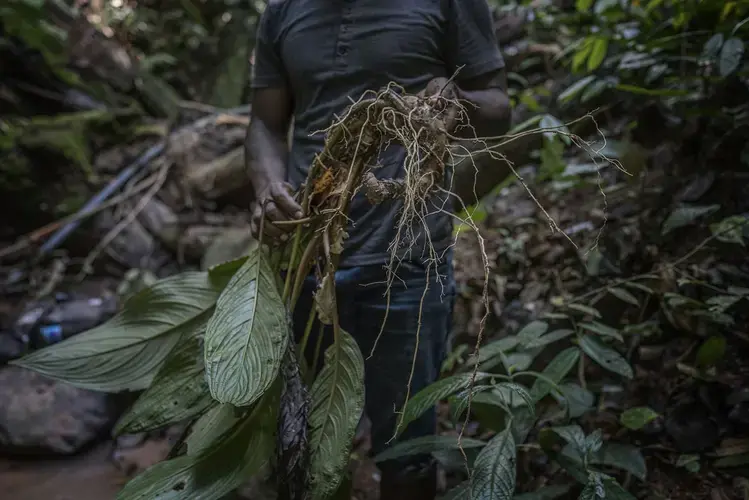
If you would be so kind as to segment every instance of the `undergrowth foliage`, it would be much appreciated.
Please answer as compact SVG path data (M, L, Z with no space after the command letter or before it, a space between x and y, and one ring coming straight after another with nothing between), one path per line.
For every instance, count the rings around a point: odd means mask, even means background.
M330 499L341 484L364 403L364 360L352 332L343 331L338 323L334 275L346 236L348 204L355 192L364 192L372 204L394 199L403 202L398 237L392 242L389 281L396 280L398 265L431 212L447 209L432 200L452 196L446 164L458 158L494 150L524 134L544 133L541 169L551 176L563 166L558 160L566 142L582 148L596 160L623 168L573 134L562 122L548 114L515 128L516 133L481 151L450 149L451 133L440 118L446 108L460 103L405 95L391 87L361 97L327 131L325 147L312 164L307 181L296 195L305 213L288 245L255 247L247 256L198 272L188 272L162 280L129 299L116 317L101 326L23 357L15 363L78 387L107 392L144 391L115 427L115 434L143 432L188 420L190 428L175 457L152 467L123 487L118 499L219 499L272 463L278 473L280 495L284 498ZM622 351L626 334L649 335L653 326L649 321L620 328L606 324L596 304L604 297L614 297L631 308L644 308L656 295L666 318L694 318L722 326L731 321L725 311L749 295L749 290L727 287L703 303L656 287L661 276L654 272L608 283L586 294L558 302L556 311L526 325L517 335L484 344L482 321L473 354L453 372L411 397L400 410L396 434L438 402L447 400L450 418L459 430L453 435L431 436L397 443L374 459L378 461L431 452L445 466L467 471L467 480L448 493L448 498L496 499L560 497L572 488L563 484L547 486L534 497L515 496L518 449L537 446L581 485L581 499L633 498L613 476L618 469L640 480L646 477L645 459L633 445L604 441L599 430L586 434L574 420L592 410L594 397L586 377L586 365L594 364L614 378L631 379L635 372ZM588 102L609 91L673 98L676 105L685 102L689 90L673 87L706 84L715 70L723 80L746 70L740 36L747 23L720 20L720 31L705 39L702 61L711 72L687 81L676 74L672 58L659 59L673 41L668 37L645 46L618 34L625 24L648 18L663 2L643 2L645 8L619 9L620 2L578 0L576 15L584 28L594 13L607 19L606 31L581 34L566 54L574 70L589 69L557 98L559 103ZM304 279L313 272L318 281L313 318L334 327L334 343L325 353L321 373L313 373L300 355L309 341L311 327L301 340L293 338L290 318ZM380 148L391 141L405 146L407 157L403 179L377 180L372 169ZM712 228L712 239L741 245L747 218L727 218ZM717 335L701 345L693 371L705 375L726 346ZM681 207L664 222L664 235L708 213L709 207ZM640 428L655 416L643 407L622 415L622 422L630 429ZM470 216L459 221L474 231L484 258L485 282L482 299L488 315L488 267L481 234ZM491 431L489 440L462 436L469 416ZM539 371L530 370L533 360L552 347L556 355ZM684 275L687 256L657 271ZM428 247L426 284L441 256ZM664 84L656 89L634 85L645 72L645 82ZM628 60L616 77L601 72ZM695 12L679 15L680 30ZM531 434L541 419L547 427ZM543 129L526 130L539 120ZM549 215L551 230L560 230ZM636 37L651 33L642 28Z
M325 147L312 164L307 181L296 195L305 211L290 242L276 246L258 245L245 257L199 272L188 272L165 279L127 300L121 313L104 325L33 353L17 361L19 365L83 388L102 391L145 390L116 426L116 434L142 432L184 421L193 422L177 457L155 465L126 485L117 498L220 498L269 464L275 467L282 498L328 499L336 493L348 464L353 437L364 407L364 360L355 339L338 324L334 276L346 236L348 204L355 193L362 189L372 204L395 198L403 201L400 229L389 262L389 280L396 279L398 266L431 211L445 209L430 201L436 193L451 195L446 165L450 158L451 131L446 130L442 117L451 107L463 114L461 104L442 97L416 97L390 86L378 93L366 94L326 131ZM525 373L499 378L479 370L478 362L466 373L441 381L412 398L401 411L396 433L439 400L459 391L459 406L467 421L472 400L501 389L513 397L499 405L508 410L509 419L496 438L487 444L458 437L453 446L460 450L471 471L470 489L476 498L511 498L515 483L514 460L516 443L522 443L536 403L554 389L578 358L576 349L551 365L530 390L517 382ZM297 354L305 350L314 318L333 327L334 341L324 354L324 368L316 375ZM297 345L290 318L304 281L311 271L317 277L318 287L306 334ZM402 144L407 152L403 178L378 180L372 173L379 150L393 141ZM440 256L429 246L426 282ZM469 459L466 448L483 446L475 461ZM601 356L611 356L604 346L593 344ZM462 221L475 229L481 246L484 242L470 218ZM402 443L390 451L395 454L412 443ZM437 441L424 440L421 448ZM479 356L480 330L475 355ZM483 299L488 312L486 288Z

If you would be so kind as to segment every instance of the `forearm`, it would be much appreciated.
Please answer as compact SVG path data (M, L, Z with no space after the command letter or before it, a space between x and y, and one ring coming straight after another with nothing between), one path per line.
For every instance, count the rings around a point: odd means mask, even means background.
M286 176L288 153L285 137L281 134L272 132L260 119L252 121L247 133L245 144L245 165L254 190L256 194L264 189L273 182L282 182L286 180Z
M466 117L470 127L463 127L458 130L458 135L469 139L477 137L481 138L498 137L504 134L509 130L511 123L511 109L509 99L506 93L501 88L489 88L480 90L466 90L458 89L459 99L464 102Z
M473 205L490 192L510 174L510 168L506 161L500 158L496 147L501 141L499 137L507 133L511 125L512 117L510 102L503 87L492 87L484 89L467 91L459 89L457 94L464 103L466 116L469 126L459 127L455 134L464 139L455 142L454 151L457 158L463 158L454 165L453 191L461 199L456 201L455 208L458 212L465 206ZM486 152L489 147L492 152Z

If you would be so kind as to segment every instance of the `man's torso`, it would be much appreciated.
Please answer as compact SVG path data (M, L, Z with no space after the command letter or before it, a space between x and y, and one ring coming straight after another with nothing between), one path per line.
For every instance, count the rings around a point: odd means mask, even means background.
M378 90L393 82L403 87L407 93L415 93L423 89L433 77L449 76L452 71L444 62L445 21L440 0L286 0L270 6L277 50L282 60L294 101L294 131L288 169L289 181L298 187L305 179L309 166L324 144L324 133L318 132L329 126L335 115L340 115L351 102L369 90ZM352 221L343 257L342 266L381 264L387 262L389 245L395 236L400 206L399 202L386 202L373 207L361 194L353 200L349 215ZM404 156L402 148L392 145L380 154L376 175L381 178L400 177ZM452 226L449 214L439 213L428 218L431 241L437 251L443 250L450 243ZM424 257L424 231L421 227L421 235L408 258ZM430 212L446 204L441 200L435 200Z

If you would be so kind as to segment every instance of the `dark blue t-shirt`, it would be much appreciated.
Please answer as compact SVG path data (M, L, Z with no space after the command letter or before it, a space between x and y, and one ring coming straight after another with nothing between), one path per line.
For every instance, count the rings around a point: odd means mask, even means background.
M395 81L409 93L418 93L435 77L450 77L460 68L457 80L472 78L500 69L504 64L493 29L492 17L485 0L271 0L259 21L252 88L288 86L293 96L294 129L288 167L288 181L296 187L303 183L315 155L324 147L324 134L316 132L329 127L335 115L340 116L348 105L369 90L378 90ZM362 193L353 199L349 214L351 222L341 261L341 267L388 263L390 245L396 233L401 202L393 201L371 206ZM429 201L427 222L431 244L439 253L452 243L452 220L449 214L451 204L437 195ZM380 153L375 175L379 178L402 177L404 155L403 147L391 145ZM413 250L400 258L417 259L424 256L425 229L416 227L416 242L403 242Z

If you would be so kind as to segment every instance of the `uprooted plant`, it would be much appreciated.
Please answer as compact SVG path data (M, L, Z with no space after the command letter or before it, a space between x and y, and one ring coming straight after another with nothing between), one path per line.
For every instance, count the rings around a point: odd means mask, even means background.
M379 93L366 94L326 131L325 147L310 167L308 179L296 194L305 212L288 243L268 249L261 244L243 258L215 266L204 272L186 272L161 281L128 299L121 313L104 325L24 357L17 364L83 388L109 392L145 390L116 426L116 434L143 432L179 422L191 422L189 432L167 461L157 464L128 483L117 498L221 498L259 471L268 462L275 464L282 498L328 499L337 491L348 462L352 441L364 404L364 362L356 340L338 324L334 276L345 241L349 204L355 193L363 192L372 204L394 199L402 204L398 234L390 247L389 280L395 279L399 261L416 239L416 230L434 210L450 211L426 203L436 193L450 196L448 164L452 136L441 118L450 105L463 112L460 103L439 96L428 98L406 95L391 85ZM311 374L302 356L315 319L332 327L334 338L319 375ZM310 272L318 278L314 307L299 345L292 336L291 313ZM377 179L375 163L381 148L397 142L407 150L402 179ZM428 244L428 272L440 257ZM477 363L469 377L471 388L481 376ZM511 498L498 490L483 498ZM400 413L399 430L407 423L407 411ZM469 410L474 391L469 391L466 404ZM479 331L475 354L482 339ZM499 446L497 458L506 452ZM314 380L308 390L305 380Z

